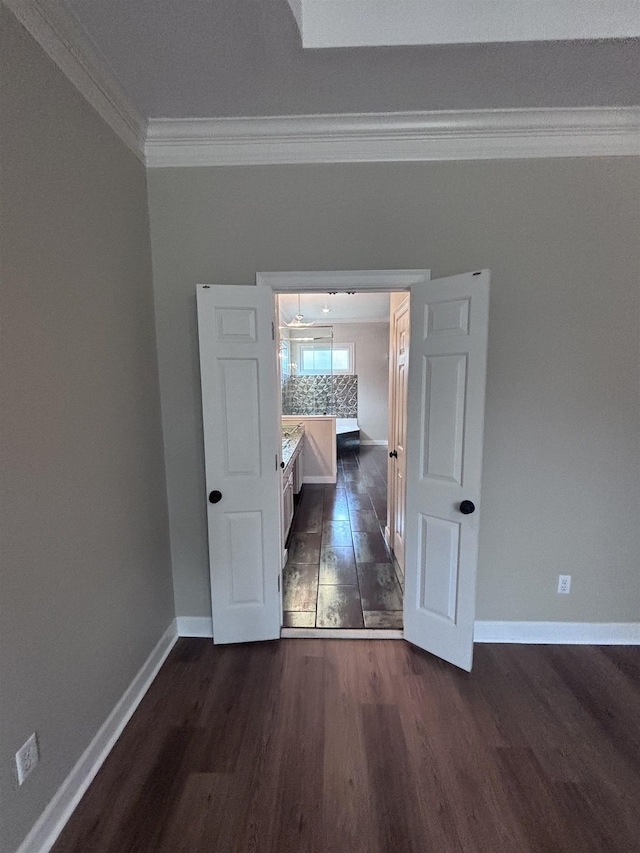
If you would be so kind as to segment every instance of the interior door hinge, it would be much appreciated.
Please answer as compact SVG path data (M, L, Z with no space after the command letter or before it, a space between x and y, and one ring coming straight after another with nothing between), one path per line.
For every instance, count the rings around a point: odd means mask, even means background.
M278 592L280 592L280 573L278 576Z
M271 326L272 324L272 340L275 340L275 325L273 321L272 320Z
M277 472L278 470L278 456L276 453L275 458L275 468Z

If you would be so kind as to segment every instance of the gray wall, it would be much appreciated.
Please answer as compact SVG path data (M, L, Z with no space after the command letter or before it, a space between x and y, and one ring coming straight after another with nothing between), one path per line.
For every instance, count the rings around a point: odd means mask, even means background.
M174 617L152 297L150 252L144 169L2 5L0 9L2 102L2 415L2 521L0 798L2 818L1 851L14 851L90 741ZM41 764L18 790L12 773L14 753L35 729L40 739Z
M336 323L334 327L334 343L355 343L355 353L356 373L358 377L358 420L361 432L361 440L387 440L388 426L389 360L389 323Z
M638 619L640 611L639 468L639 161L615 158L419 164L367 164L152 170L148 175L157 325L177 612L182 615L208 615L209 601L195 291L196 282L252 284L256 271L302 269L431 268L434 277L485 267L492 269L492 282L478 606L478 618L598 621ZM573 574L572 595L556 595L557 573Z

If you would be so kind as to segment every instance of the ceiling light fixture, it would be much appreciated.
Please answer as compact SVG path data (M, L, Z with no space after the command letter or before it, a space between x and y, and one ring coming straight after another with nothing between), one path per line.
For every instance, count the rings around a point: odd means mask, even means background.
M303 322L305 316L301 313L300 302L300 294L298 294L298 312L292 321L285 324L286 326L291 327L298 328L305 327L309 327L314 325L314 321L307 322Z

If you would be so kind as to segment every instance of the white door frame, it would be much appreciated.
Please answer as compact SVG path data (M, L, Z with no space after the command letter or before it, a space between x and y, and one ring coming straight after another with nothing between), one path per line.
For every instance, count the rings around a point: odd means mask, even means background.
M272 287L274 293L299 292L347 292L356 290L360 292L384 292L409 290L411 285L430 281L431 275L428 269L408 269L402 270L335 271L256 272L256 285Z
M270 287L274 293L336 292L396 292L409 291L412 284L428 283L431 279L430 269L404 269L400 270L315 271L298 271L260 272L256 273L256 285ZM361 629L357 630L329 629L318 629L318 636L329 639L334 638L351 637L385 639L404 639L404 631L392 629ZM292 637L296 636L309 637L313 629L282 629L281 636Z
M402 315L410 313L410 293L398 304L390 316L389 364L389 406L388 429L388 446L395 449L399 443L396 430L397 400L398 395L397 372L398 361L397 342L397 329L399 320ZM394 479L395 475L395 462L390 456L387 460L388 482L388 506L387 525L384 532L385 537L389 546L392 550L396 535L395 513L396 508ZM404 577L404 557L403 565L397 560ZM406 438L406 411L405 413L405 440ZM405 410L408 402L405 398Z

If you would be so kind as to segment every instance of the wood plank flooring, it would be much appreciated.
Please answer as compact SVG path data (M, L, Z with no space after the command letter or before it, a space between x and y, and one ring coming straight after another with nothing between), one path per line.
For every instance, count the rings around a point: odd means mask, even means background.
M283 640L270 643L216 647L208 640L180 640L54 847L54 853L637 853L640 849L640 647L476 645L474 672L466 674L400 641Z
M289 553L283 576L283 627L346 628L350 629L377 628L403 629L403 591L396 568L381 531L386 522L386 447L368 446L357 451L345 450L338 459L337 485L305 485L288 544Z

